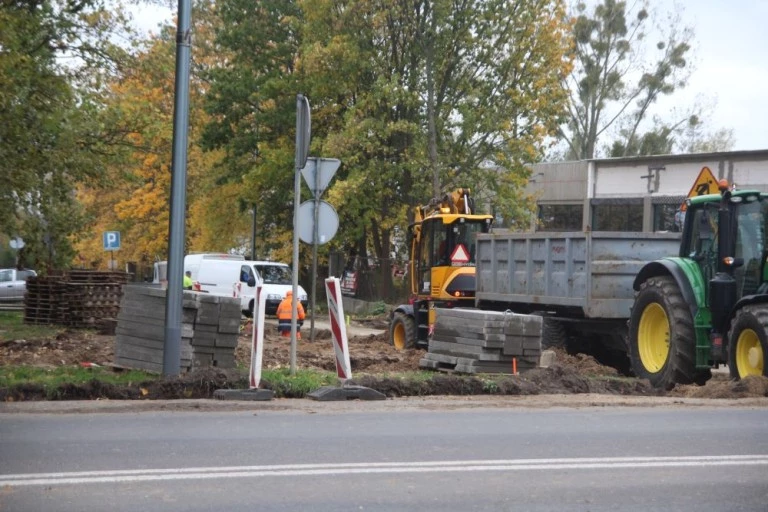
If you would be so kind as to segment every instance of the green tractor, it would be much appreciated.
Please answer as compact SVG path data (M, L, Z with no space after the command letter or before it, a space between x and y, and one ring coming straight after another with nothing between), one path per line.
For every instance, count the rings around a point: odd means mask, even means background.
M704 384L711 376L711 368L727 363L732 378L739 379L755 375L768 376L765 357L768 350L768 194L753 190L730 190L724 179L719 185L720 193L693 197L686 200L685 220L679 256L664 258L645 265L634 280L635 298L629 322L629 349L632 368L636 376L648 379L654 386L669 389L676 384Z

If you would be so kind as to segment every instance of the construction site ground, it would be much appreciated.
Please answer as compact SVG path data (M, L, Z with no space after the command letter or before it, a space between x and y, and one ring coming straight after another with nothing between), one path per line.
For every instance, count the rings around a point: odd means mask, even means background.
M435 372L431 380L409 378L407 373L422 371L418 363L424 353L420 348L398 351L389 343L386 316L362 321L352 321L348 328L350 358L354 383L376 389L389 397L430 397L453 396L475 397L484 405L495 396L535 397L556 406L568 395L568 404L574 404L577 396L586 406L593 402L595 395L615 398L606 403L626 404L628 397L648 397L673 403L683 399L715 399L737 401L756 398L759 405L768 405L768 377L752 377L738 381L731 380L726 368L715 371L711 380L705 386L681 385L669 391L653 389L647 381L619 375L615 369L601 365L591 356L556 351L555 363L547 368L539 368L516 375L495 376L469 375ZM63 330L51 339L7 339L0 325L0 366L33 366L47 368L96 365L109 368L113 365L115 336L88 330ZM245 327L236 350L238 370L203 369L153 381L149 392L101 386L88 383L68 391L67 396L81 400L136 398L162 400L210 398L213 389L236 386L236 381L243 380L251 359L251 338ZM302 338L297 345L297 368L336 371L331 334L326 323L317 321L314 340L310 339L310 322L306 321L302 330ZM290 339L278 335L273 320L267 320L262 368L272 369L290 366ZM37 393L9 392L0 388L0 399L7 402L43 399Z

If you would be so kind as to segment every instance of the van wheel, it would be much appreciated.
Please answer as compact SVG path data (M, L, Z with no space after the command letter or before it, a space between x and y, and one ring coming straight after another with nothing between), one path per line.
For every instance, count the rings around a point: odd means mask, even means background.
M254 306L254 299L249 302L248 310L243 312L246 317L249 318L253 318Z

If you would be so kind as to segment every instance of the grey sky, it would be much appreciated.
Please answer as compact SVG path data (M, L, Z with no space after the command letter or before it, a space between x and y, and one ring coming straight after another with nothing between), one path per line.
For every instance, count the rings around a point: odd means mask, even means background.
M768 47L768 31L764 30L768 18L768 0L689 0L684 3L684 20L695 28L696 52L693 63L696 69L691 77L686 91L678 93L690 98L697 94L715 95L718 101L711 120L712 127L732 128L735 136L735 149L768 149L768 139L765 124L768 117L768 99L765 92L768 81L768 65L765 60Z

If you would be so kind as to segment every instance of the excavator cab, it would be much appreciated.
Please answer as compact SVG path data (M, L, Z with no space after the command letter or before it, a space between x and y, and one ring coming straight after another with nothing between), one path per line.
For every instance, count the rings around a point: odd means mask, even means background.
M490 232L493 216L486 214L475 214L474 203L468 188L459 188L441 198L432 200L426 205L414 208L414 222L409 226L410 244L410 256L409 267L411 298L409 304L399 306L393 311L390 326L390 337L394 346L399 349L417 346L426 347L431 329L435 321L434 307L474 307L475 287L475 248L476 234Z
M411 291L414 296L439 300L474 299L475 238L477 233L487 233L491 227L490 218L469 218L465 216L449 216L441 215L425 219L420 226L420 237L413 237L412 260L416 270L411 273Z

